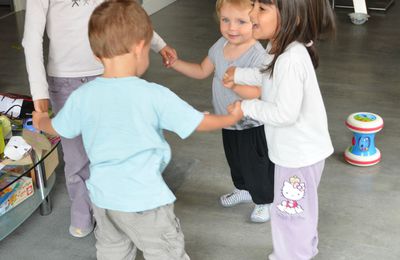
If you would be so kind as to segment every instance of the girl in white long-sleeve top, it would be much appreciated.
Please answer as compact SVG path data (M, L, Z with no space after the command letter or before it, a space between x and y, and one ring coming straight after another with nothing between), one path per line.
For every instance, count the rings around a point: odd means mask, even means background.
M251 117L264 123L270 158L275 164L274 202L271 211L271 222L273 242L273 250L268 259L275 260L286 260L290 259L303 260L310 259L317 255L318 235L317 229L318 221L318 197L317 190L324 167L325 159L333 153L333 148L329 134L326 113L315 72L318 62L318 57L314 43L324 32L334 32L335 26L332 11L327 0L258 0L253 2L253 8L250 15L253 26L253 36L257 39L268 39L266 67L263 71L255 68L228 68L224 78L224 85L229 88L235 84L262 85L262 99L244 100L241 107L245 116Z

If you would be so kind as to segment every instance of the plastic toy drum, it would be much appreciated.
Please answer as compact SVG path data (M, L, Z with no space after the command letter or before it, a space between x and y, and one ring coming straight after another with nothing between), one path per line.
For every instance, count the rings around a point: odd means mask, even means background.
M352 145L345 150L344 155L345 160L349 163L354 165L361 166L369 166L377 164L381 159L381 154L378 148L375 147L375 134L380 131L383 127L383 119L379 115L367 112L358 112L352 114L348 116L346 123L347 128L353 132Z

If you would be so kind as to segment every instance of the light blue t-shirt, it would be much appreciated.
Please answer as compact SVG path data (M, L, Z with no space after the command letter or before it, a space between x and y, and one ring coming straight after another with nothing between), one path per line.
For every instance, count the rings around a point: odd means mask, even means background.
M176 198L163 180L162 173L169 162L171 157L170 148L163 135L163 129L177 133L182 138L186 138L197 128L204 116L168 89L164 87L136 77L116 78L106 78L100 77L80 87L72 93L62 109L52 121L53 128L62 136L66 138L72 138L82 134L83 143L90 161L90 177L86 182L92 202L98 207L127 212L138 212L153 209L174 202Z

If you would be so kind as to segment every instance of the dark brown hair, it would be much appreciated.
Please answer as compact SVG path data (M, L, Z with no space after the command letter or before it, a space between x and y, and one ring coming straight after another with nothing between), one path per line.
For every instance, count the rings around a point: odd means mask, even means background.
M143 39L146 43L149 43L152 37L153 31L150 19L147 14L139 4L134 0L108 0L99 5L93 12L90 18L89 25L89 39L92 50L95 55L100 58L112 58L112 57L124 54L129 53L134 44L138 43Z
M278 26L271 49L269 53L274 55L274 58L264 71L265 72L269 71L272 75L277 58L283 53L289 44L295 41L305 44L314 66L314 68L317 68L319 64L319 56L315 44L322 36L334 36L336 28L334 15L329 3L328 0L252 0L267 5L275 5L277 8L279 13L278 18L279 19ZM314 44L308 44L313 42Z

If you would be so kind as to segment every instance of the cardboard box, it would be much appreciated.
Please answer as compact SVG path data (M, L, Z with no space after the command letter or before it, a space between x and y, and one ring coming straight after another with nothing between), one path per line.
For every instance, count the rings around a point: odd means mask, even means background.
M36 153L40 158L46 154L52 147L56 143L61 139L57 136L52 136L46 135L39 133L34 132L24 129L22 135L24 139L28 144L32 146ZM54 149L52 153L50 153L44 161L44 168L46 175L47 180L53 173L59 163L58 153L58 149Z
M34 189L32 179L28 177L24 176L17 181L8 187L4 190L0 192L0 216L4 214L10 210L15 207L26 199L34 194ZM0 179L0 188L4 187L8 184L15 180L18 177L12 176L2 176Z
M50 179L49 178L54 172L59 163L58 151L57 147L56 149L52 151L44 161L44 166L46 175L46 179Z
M46 181L49 178L54 172L59 163L58 150L56 147L50 154L47 155L43 162L45 174ZM36 152L40 158L41 156L42 158L43 154L46 154L47 152L48 151L40 150Z

